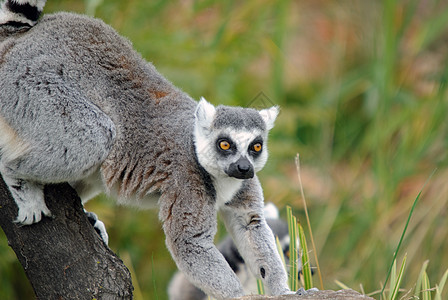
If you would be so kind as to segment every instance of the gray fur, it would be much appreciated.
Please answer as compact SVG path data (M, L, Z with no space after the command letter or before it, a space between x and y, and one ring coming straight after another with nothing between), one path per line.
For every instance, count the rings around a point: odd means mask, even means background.
M218 158L203 149L216 146L216 141L211 139L217 135L212 125L216 110L204 100L199 104L160 75L153 66L132 49L132 45L100 20L69 13L45 15L35 26L28 29L17 24L0 26L0 170L19 207L17 222L23 224L38 222L42 216L51 214L44 202L42 189L44 184L69 181L82 196L91 195L103 189L123 203L149 207L158 200L159 214L166 236L166 244L180 270L206 293L218 299L241 296L243 292L240 282L213 243L216 227L216 213L220 211L240 252L256 274L260 275L260 267L265 269L264 283L275 294L289 293L286 283L286 276L275 248L273 237L263 217L263 197L261 187L256 177L244 180L228 177L222 169L248 152L239 146L234 157ZM221 128L219 133L236 134L243 137L235 140L246 142L257 133L267 139L267 130L251 128L238 131ZM248 115L253 116L255 111L236 107L228 116L238 124ZM267 158L267 151L257 158L248 158L257 172L262 168ZM272 127L276 114L269 116L266 111L259 113L267 128Z
M286 294L289 290L286 284L287 280L286 272L281 263L280 257L277 251L273 234L271 230L268 226L264 217L263 204L259 199L263 199L262 190L258 180L255 176L253 179L245 180L243 188L239 190L231 202L222 207L220 211L228 232L232 238L239 252L254 276L261 278L268 292L274 295Z
M250 272L248 267L238 251L231 237L228 236L220 242L217 247L238 277L243 285L244 291L248 294L252 294L257 293L257 285L256 280ZM177 272L173 277L169 285L168 293L171 300L204 300L208 298L204 293L193 285L181 272ZM289 265L288 255L290 242L289 244L288 226L286 222L278 218L278 212L274 205L271 203L264 207L266 220L274 235L278 237L282 248L287 265ZM266 210L267 208L271 210L275 209L275 215L270 215Z
M228 128L241 129L243 128L248 129L257 128L262 131L266 130L266 125L264 121L257 110L253 109L247 109L243 111L237 107L218 106L216 110L216 114L213 122L213 126L217 129Z

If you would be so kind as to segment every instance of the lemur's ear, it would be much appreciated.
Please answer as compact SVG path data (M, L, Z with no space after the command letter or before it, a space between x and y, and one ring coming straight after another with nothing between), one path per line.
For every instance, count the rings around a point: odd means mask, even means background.
M216 110L214 106L208 102L202 97L201 98L197 106L195 113L195 117L197 125L204 129L210 129L213 120L215 115Z
M275 120L279 112L279 107L277 106L273 106L273 107L259 111L260 114L266 124L267 130L269 130L273 128Z

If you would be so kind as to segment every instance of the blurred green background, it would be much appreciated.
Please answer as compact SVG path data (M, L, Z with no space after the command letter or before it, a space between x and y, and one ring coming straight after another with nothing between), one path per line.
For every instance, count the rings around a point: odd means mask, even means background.
M334 281L338 280L359 291L373 292L381 288L412 204L430 174L438 169L424 189L398 256L399 262L406 252L408 260L403 287L412 289L424 260L430 260L427 271L433 287L448 267L448 123L446 119L448 111L447 83L448 75L448 2L435 0L377 1L269 1L265 0L231 1L174 1L116 0L66 1L48 0L45 13L63 10L90 14L102 19L132 41L135 48L165 76L195 99L203 96L214 104L249 106L260 108L279 104L281 111L270 137L270 160L259 174L267 201L275 202L284 214L284 205L291 205L303 225L305 221L294 158L300 152L301 173L325 288L339 289ZM101 196L87 204L87 209L96 212L105 223L110 236L110 247L122 258L133 273L136 299L166 299L166 287L176 268L165 247L163 233L155 211L142 211L119 206ZM2 231L0 237L0 293L2 299L31 299L34 295Z

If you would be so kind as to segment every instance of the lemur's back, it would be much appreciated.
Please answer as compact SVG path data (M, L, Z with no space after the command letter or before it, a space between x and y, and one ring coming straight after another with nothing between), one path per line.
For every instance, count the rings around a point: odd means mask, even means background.
M142 195L152 189L157 190L170 175L170 166L175 164L173 158L180 159L182 155L177 149L193 149L191 138L194 122L193 116L196 102L169 82L162 76L133 49L129 41L121 37L111 28L99 20L69 13L60 13L52 15L46 15L26 33L18 34L2 43L0 68L5 68L7 74L11 74L0 83L2 89L15 84L23 89L18 93L7 94L9 104L3 105L2 110L13 109L20 97L35 90L26 91L26 87L35 87L43 89L50 93L69 93L85 99L97 106L110 117L114 124L128 124L125 126L116 126L116 137L112 150L103 165L102 170L106 184L110 187L115 186L124 197L136 193ZM21 117L15 114L6 114L17 119L7 121L15 127L20 126L23 133L30 124L21 124ZM40 124L40 130L45 130L53 124ZM28 97L32 101L39 102L43 99ZM47 105L64 105L63 101ZM22 84L33 80L33 84ZM191 157L191 151L185 158ZM125 121L132 118L132 122Z

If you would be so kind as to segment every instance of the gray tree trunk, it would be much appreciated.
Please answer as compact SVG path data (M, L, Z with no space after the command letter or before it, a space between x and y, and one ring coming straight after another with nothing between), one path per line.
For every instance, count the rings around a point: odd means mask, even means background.
M14 221L17 215L17 207L9 192L2 178L0 176L0 226L4 231L9 243L21 263L38 299L132 299L133 288L130 273L123 263L101 240L86 217L80 200L75 191L67 184L50 185L45 187L45 199L47 206L53 214L52 218L44 218L39 223L28 226L18 226Z

